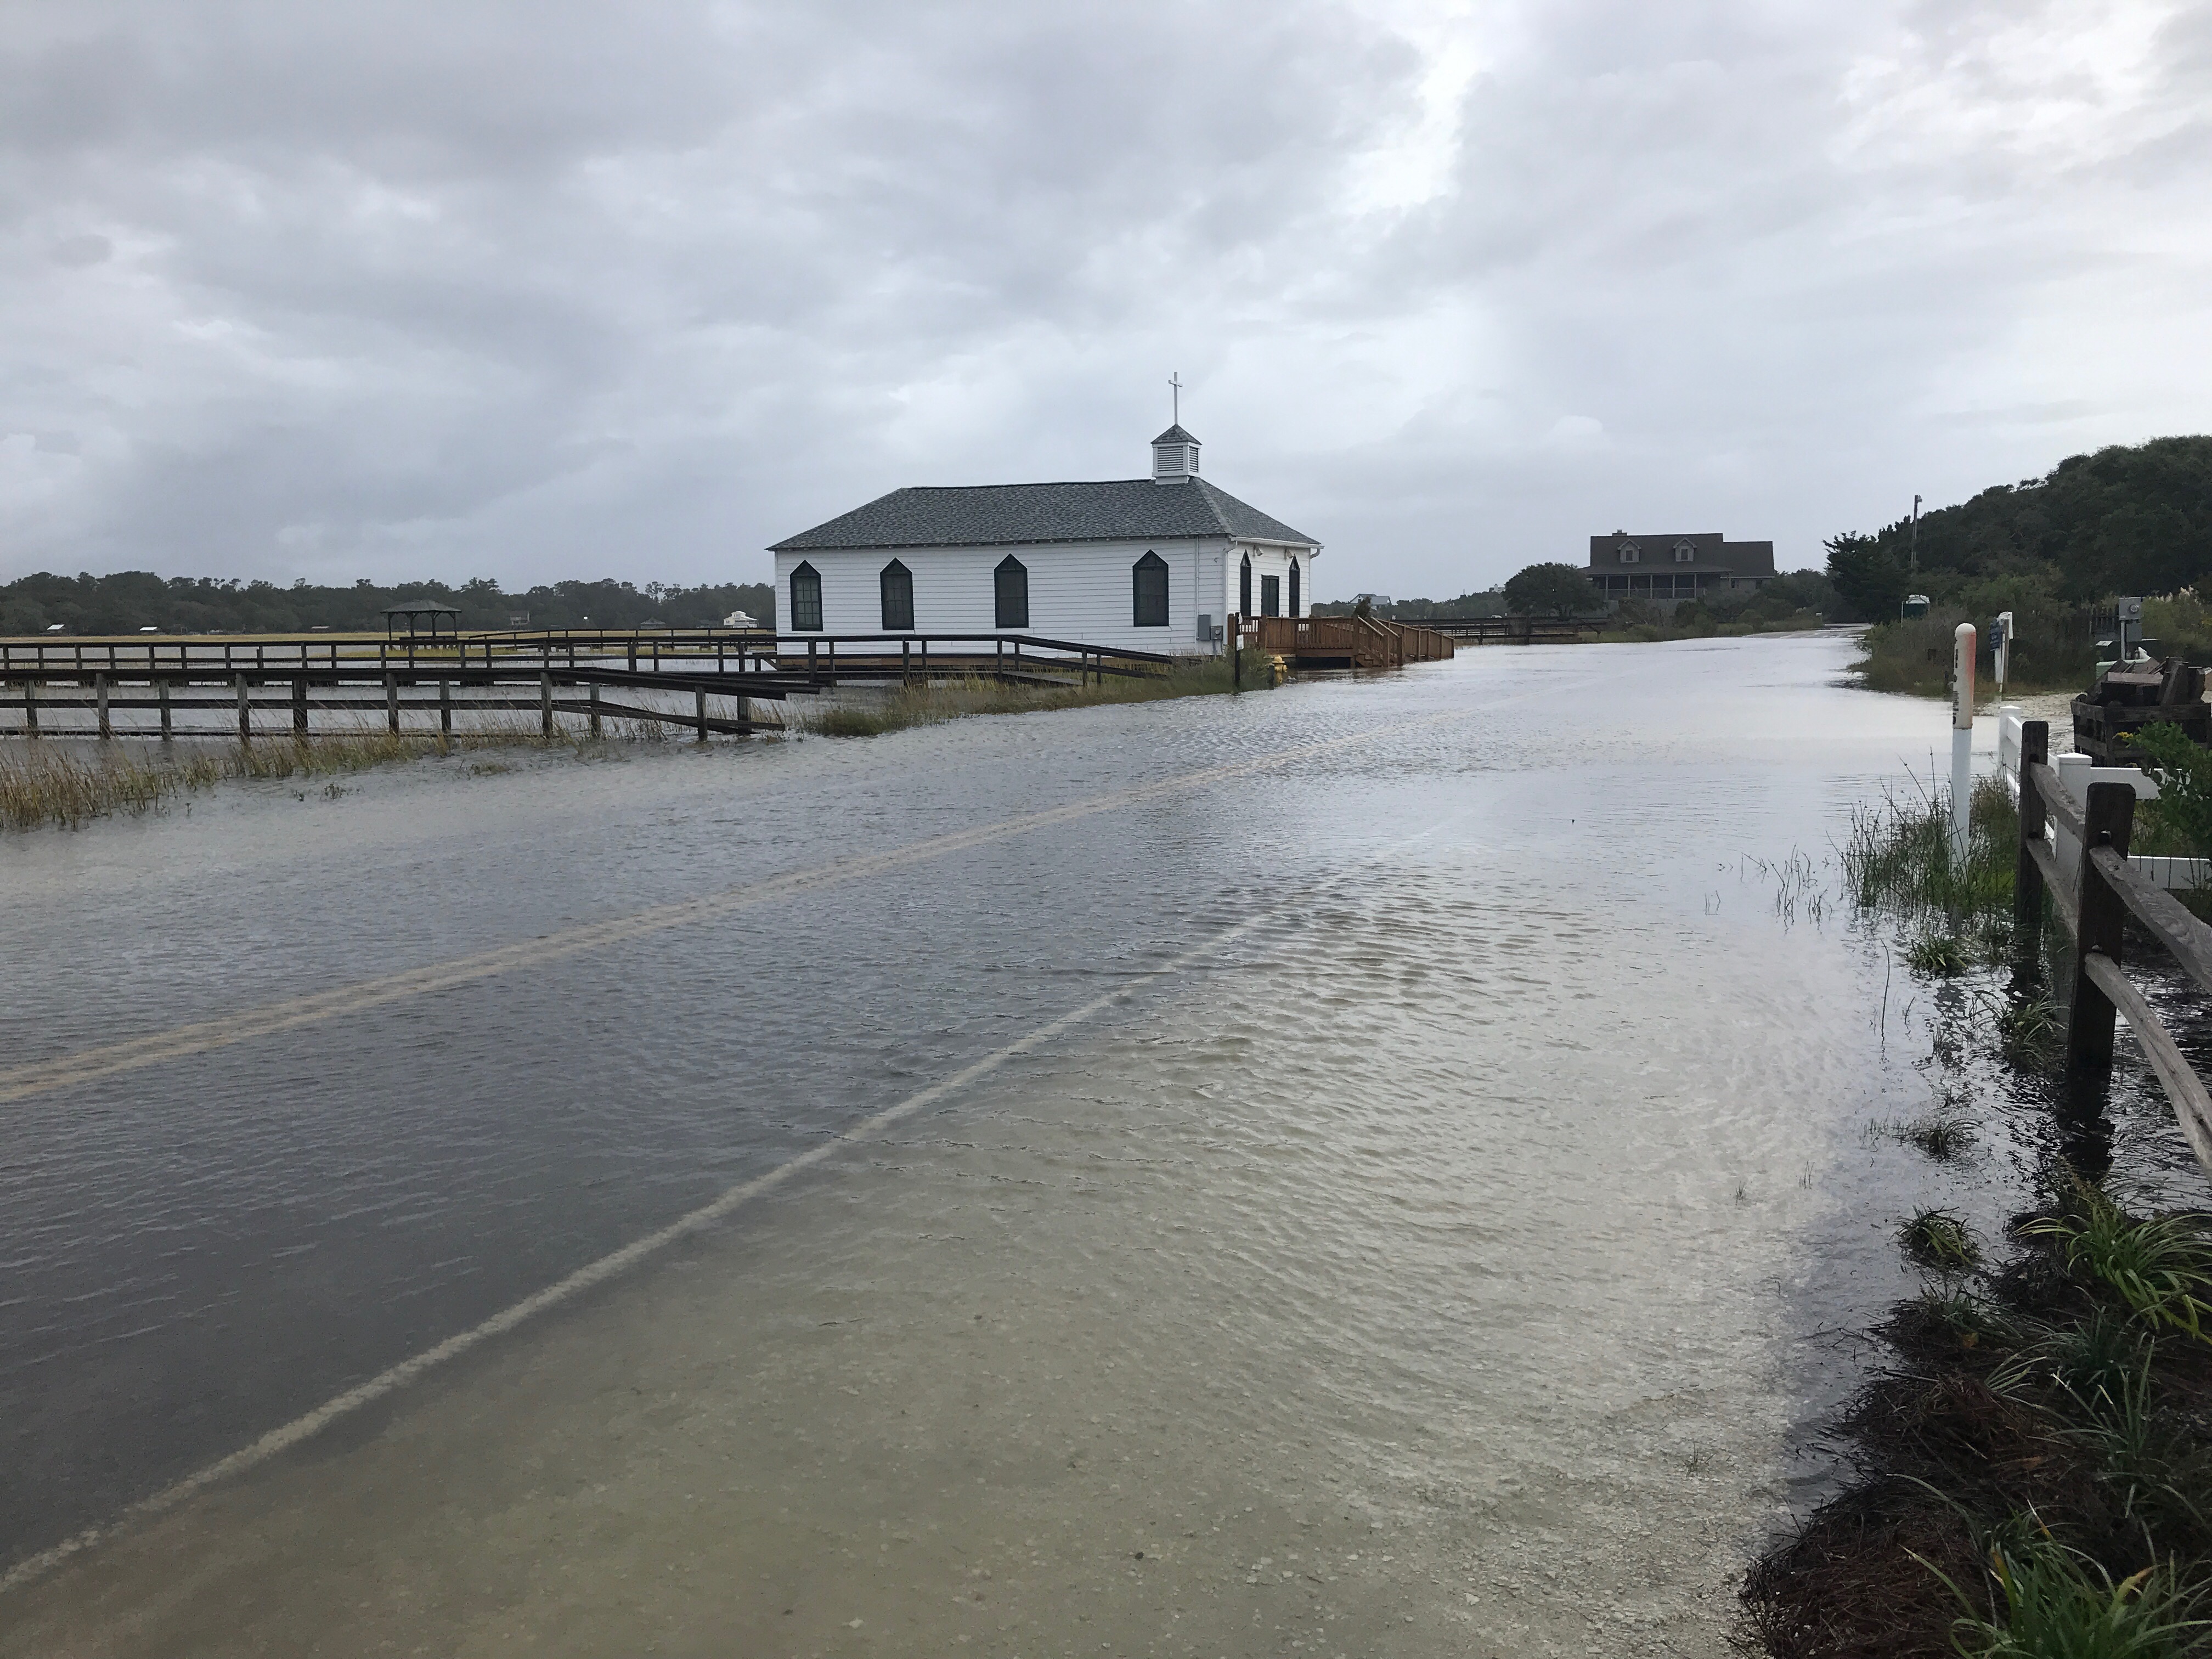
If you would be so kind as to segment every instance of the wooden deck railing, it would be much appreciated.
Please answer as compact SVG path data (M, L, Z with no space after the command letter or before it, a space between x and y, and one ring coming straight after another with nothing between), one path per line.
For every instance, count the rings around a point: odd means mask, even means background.
M1246 639L1256 648L1286 658L1340 660L1360 668L1396 668L1412 663L1449 659L1455 654L1452 641L1443 634L1419 626L1357 617L1259 617L1243 619Z
M2208 1173L2212 1173L2212 1096L2122 964L2124 922L2130 914L2170 953L2199 990L2212 995L2212 928L2128 861L2136 793L2126 783L2098 781L2089 785L2086 807L2077 807L2048 758L2048 722L2023 721L2019 738L2019 840L2014 897L2016 933L2024 941L2039 936L2045 896L2074 940L2073 984L2064 1054L2069 1077L2096 1076L2109 1072L2118 1017L2125 1017L2166 1094L2188 1143ZM2047 836L2051 827L2063 828L2081 851L2069 882Z

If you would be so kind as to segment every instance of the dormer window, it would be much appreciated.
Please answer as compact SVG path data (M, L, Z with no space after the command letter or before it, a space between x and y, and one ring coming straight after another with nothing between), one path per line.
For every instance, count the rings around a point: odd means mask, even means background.
M1695 557L1695 547L1686 540L1676 543L1673 550L1675 562L1679 563L1692 562Z
M1640 548L1633 542L1623 542L1617 546L1619 562L1623 564L1633 564L1640 562Z

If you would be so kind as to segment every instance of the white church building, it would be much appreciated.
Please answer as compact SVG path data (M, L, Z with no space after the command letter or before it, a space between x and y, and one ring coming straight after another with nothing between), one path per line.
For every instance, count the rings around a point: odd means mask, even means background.
M1152 441L1151 477L1129 480L898 489L773 546L781 632L805 635L1009 634L1176 654L1221 652L1228 616L1304 616L1320 544L1199 477L1200 442L1177 423Z

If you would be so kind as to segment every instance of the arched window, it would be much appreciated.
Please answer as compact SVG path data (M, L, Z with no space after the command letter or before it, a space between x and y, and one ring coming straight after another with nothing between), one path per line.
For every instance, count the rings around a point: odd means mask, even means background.
M1243 556L1240 566L1238 615L1244 617L1253 615L1253 575L1251 562L1248 553Z
M1030 625L1029 599L1026 566L1010 554L997 565L994 571L995 627L1000 629L1026 629Z
M810 563L802 562L792 572L790 581L791 625L794 631L820 631L823 628L822 586L820 574Z
M914 594L911 572L896 557L883 568L879 578L882 629L886 632L911 632L914 628Z
M1295 619L1301 615L1301 573L1298 562L1294 556L1290 561L1288 580L1288 616Z
M1156 552L1148 550L1133 567L1133 625L1139 628L1152 627L1166 628L1169 624L1169 566Z

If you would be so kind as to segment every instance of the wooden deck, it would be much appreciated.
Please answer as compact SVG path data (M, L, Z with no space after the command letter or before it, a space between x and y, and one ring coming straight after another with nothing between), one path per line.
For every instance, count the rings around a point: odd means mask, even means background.
M1285 659L1298 668L1396 669L1407 664L1450 659L1455 653L1451 638L1426 628L1358 617L1264 617L1243 618L1246 644Z

